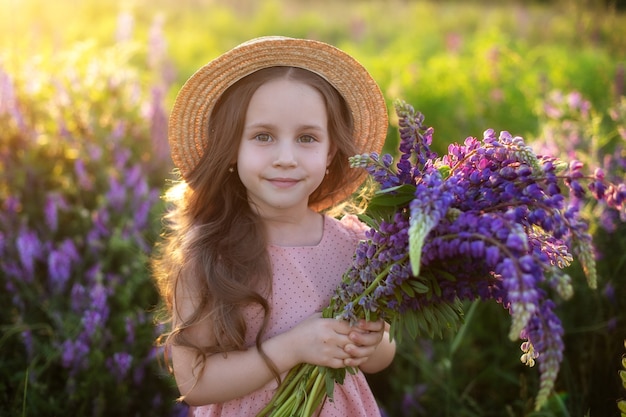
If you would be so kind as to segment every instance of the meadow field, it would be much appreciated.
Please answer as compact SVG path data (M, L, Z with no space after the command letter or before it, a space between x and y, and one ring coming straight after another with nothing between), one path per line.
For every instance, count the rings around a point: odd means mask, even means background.
M333 44L358 58L378 82L388 103L391 120L385 150L393 153L399 138L392 102L403 99L425 115L425 124L434 128L433 149L444 154L449 144L482 135L489 128L522 136L537 149L584 162L588 171L601 166L609 176L623 182L626 175L626 14L592 1L551 1L283 0L258 1L248 0L108 0L0 0L0 306L0 415L31 416L85 415L172 416L186 414L154 341L163 328L155 324L159 299L149 273L148 258L158 235L164 206L159 198L172 175L166 135L168 114L178 89L197 68L235 45L256 36L273 35L314 38ZM509 319L499 304L468 303L464 327L440 338L401 343L393 366L369 379L382 408L387 416L523 417L619 417L618 400L626 395L621 374L626 335L626 226L616 213L600 213L597 207L585 207L594 237L599 278L597 290L587 289L580 264L569 265L575 295L556 306L564 328L565 351L554 392L541 410L534 410L539 372L520 363L520 342L507 339Z

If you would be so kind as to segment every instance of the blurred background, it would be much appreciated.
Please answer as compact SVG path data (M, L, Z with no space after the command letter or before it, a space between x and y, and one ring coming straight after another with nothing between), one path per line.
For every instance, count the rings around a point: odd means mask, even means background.
M0 0L0 306L0 416L33 416L186 415L153 341L162 329L154 324L159 301L149 273L148 257L159 231L163 206L159 198L172 175L166 136L167 116L178 89L197 68L236 45L256 36L277 35L313 38L333 44L356 57L379 82L392 115L386 150L393 153L398 141L392 101L404 99L425 115L427 125L435 127L434 149L442 155L450 143L481 136L488 127L522 136L539 150L586 162L589 172L601 165L610 177L624 181L626 169L626 106L624 86L626 59L626 2L606 0L535 1L299 0L146 0L124 1L72 0ZM565 355L554 394L544 409L535 412L533 403L538 387L538 371L520 364L520 342L508 341L508 314L497 304L468 305L464 330L437 340L424 339L403 343L391 368L369 378L382 409L388 416L620 416L616 402L626 394L620 375L626 332L626 229L616 216L586 208L595 239L600 277L597 290L588 290L579 264L570 266L576 295L558 306L565 330Z

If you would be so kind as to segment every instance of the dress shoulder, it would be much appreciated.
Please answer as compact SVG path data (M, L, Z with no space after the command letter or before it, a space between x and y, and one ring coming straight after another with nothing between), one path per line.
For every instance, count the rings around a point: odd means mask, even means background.
M366 232L371 229L355 215L349 214L342 217L338 222L341 228L345 230L348 233L354 236L358 240L362 240L366 239Z

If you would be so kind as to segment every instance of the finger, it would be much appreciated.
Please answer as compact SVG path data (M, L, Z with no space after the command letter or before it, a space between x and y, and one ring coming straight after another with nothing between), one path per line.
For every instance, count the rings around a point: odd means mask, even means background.
M344 351L352 358L359 358L368 357L374 352L375 348L374 346L360 346L350 343L344 347Z
M348 336L351 342L359 346L377 345L382 340L383 332L351 332Z
M366 358L355 358L349 357L351 358L348 358L343 361L343 365L346 367L357 367L364 363L366 360Z
M378 332L384 329L384 321L380 320L376 321L372 321L360 320L357 324L356 328L365 331Z

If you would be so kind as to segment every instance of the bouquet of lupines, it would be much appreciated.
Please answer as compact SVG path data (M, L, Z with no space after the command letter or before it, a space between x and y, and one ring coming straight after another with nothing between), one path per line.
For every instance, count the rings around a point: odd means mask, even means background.
M397 340L404 334L410 337L440 335L444 329L456 329L463 319L462 302L468 300L495 300L508 310L511 317L510 340L523 340L521 361L527 365L539 364L540 386L536 398L536 408L540 410L553 389L563 354L563 328L555 312L555 298L569 299L573 292L570 277L564 269L577 259L585 272L589 287L595 288L597 279L591 238L587 223L580 215L583 205L591 198L602 202L611 210L617 210L626 221L626 185L608 183L600 169L586 176L579 161L565 162L549 156L539 156L519 137L487 130L482 141L470 136L463 144L450 144L447 155L440 157L430 149L433 130L423 126L424 117L405 102L397 102L400 134L399 158L395 165L391 155L364 154L351 157L351 166L365 169L379 186L361 217L371 227L365 240L358 245L352 266L346 272L323 316L351 321L384 319L391 325L390 335ZM333 369L302 363L290 371L269 404L258 416L311 416L326 398L331 402L335 382L342 383L347 369Z

